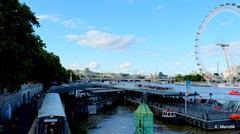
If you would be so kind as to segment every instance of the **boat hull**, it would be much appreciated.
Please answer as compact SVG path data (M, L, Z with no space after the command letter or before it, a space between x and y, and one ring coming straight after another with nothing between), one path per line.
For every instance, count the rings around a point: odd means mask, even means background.
M233 90L229 91L230 96L231 95L235 95L240 96L240 92L239 92L235 90Z
M179 117L164 117L161 115L157 114L153 115L155 116L155 119L159 120L166 123L177 125L183 125L187 123L181 118Z

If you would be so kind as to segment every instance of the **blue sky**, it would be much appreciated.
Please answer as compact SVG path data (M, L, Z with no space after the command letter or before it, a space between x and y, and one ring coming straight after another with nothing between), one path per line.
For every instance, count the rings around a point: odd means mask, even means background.
M171 75L179 73L188 73L197 70L194 53L195 36L199 26L207 14L218 5L228 1L218 0L207 1L199 0L184 0L180 1L168 0L91 0L37 0L20 0L29 6L39 19L41 27L36 29L36 33L40 35L42 39L46 44L47 50L53 52L59 56L63 65L67 68L80 69L87 67L95 71L110 72L145 73L149 74L152 73L161 72ZM240 19L238 15L227 12L223 12L214 17L207 26L201 37L202 48L210 48L201 53L204 64L208 70L216 71L216 63L218 60L222 71L226 66L220 50L216 50L210 47L219 42L228 43L234 43L237 47L240 40ZM240 2L231 0L230 2L240 4ZM212 54L214 50L220 52L217 54Z

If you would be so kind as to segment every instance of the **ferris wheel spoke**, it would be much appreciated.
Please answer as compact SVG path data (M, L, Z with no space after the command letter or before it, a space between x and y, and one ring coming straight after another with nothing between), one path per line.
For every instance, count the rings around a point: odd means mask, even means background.
M224 4L220 4L220 5L216 7L212 10L206 15L201 23L198 28L198 31L196 32L195 45L194 44L195 50L195 58L198 69L200 73L206 76L206 78L212 79L216 79L218 78L214 78L214 76L209 73L209 72L205 67L199 51L201 46L200 41L201 36L208 24L214 17L220 13L225 12L230 12L234 13L238 15L240 15L240 5L238 5L235 3L226 3ZM228 69L230 68L228 64ZM225 56L226 58L226 53Z

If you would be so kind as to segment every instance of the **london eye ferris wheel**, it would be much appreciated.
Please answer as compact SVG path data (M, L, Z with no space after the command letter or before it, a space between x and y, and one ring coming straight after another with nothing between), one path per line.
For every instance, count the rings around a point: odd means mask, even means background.
M216 7L207 14L198 28L198 30L196 34L195 43L195 58L199 72L204 76L205 80L210 81L218 81L223 78L220 77L212 74L203 62L204 62L202 54L200 50L202 49L201 38L203 34L204 30L205 30L209 23L214 17L220 13L225 12L230 12L235 14L240 15L240 5L238 5L234 3L227 3L225 4L221 4ZM231 64L229 59L232 57L233 57L229 51L228 50L229 44L223 43L216 43L215 47L221 48L224 56L225 62L227 66L227 68L224 73L224 79L225 79L231 82L240 78L240 68L237 64L233 63Z

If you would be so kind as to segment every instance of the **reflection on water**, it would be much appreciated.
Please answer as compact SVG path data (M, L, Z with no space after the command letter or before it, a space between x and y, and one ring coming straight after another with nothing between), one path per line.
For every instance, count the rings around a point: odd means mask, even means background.
M133 112L134 112L136 108L127 106L118 106L118 107L106 110L101 112L96 115L91 115L84 119L77 119L73 122L69 122L72 134L133 134L134 132L134 116ZM235 131L230 130L212 131L206 131L189 125L179 126L168 124L155 120L154 123L154 134L182 134L189 131L193 131L199 134L230 134L234 132Z

